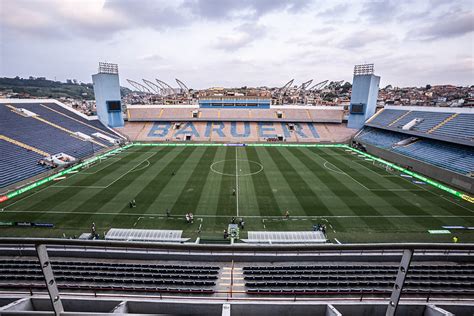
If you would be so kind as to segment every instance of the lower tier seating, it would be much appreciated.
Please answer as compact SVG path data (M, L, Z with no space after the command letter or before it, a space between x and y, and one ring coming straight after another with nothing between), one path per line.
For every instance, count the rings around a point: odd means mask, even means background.
M406 145L397 145L398 142L411 138L412 136L400 133L378 129L377 128L365 127L361 133L354 138L360 142L389 150L433 165L442 168L462 174L467 174L474 171L474 152L473 147L428 139L420 138Z

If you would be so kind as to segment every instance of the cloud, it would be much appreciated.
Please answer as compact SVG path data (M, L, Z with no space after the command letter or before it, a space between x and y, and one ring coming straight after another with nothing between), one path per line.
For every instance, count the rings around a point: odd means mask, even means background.
M279 11L285 11L293 13L299 12L308 6L313 0L260 0L256 1L250 0L185 0L182 7L189 11L195 16L199 18L211 20L222 20L230 18L257 19L260 17L272 12Z
M126 29L129 25L128 21L122 14L108 10L104 10L100 2L71 0L67 1L53 0L46 1L22 0L9 1L1 0L0 21L0 27L3 32L15 35L54 39L73 38L77 36L96 39L102 39L107 38L113 33Z
M341 15L348 11L349 7L349 5L345 3L341 4L339 4L332 7L324 10L318 13L317 16L322 17L324 17L333 18Z
M452 38L461 36L470 33L474 31L474 12L470 11L471 12L454 12L437 18L428 25L419 28L409 34L407 38L415 40L432 41L447 38Z
M144 61L149 61L153 62L162 61L165 59L163 57L157 54L146 54L148 55L139 56L138 59Z
M164 30L172 28L186 26L192 22L192 18L189 13L182 9L179 1L149 0L106 0L104 7L105 10L110 10L121 14L125 16L133 23L132 27L138 28L147 27L157 30Z
M364 47L368 44L372 44L375 42L386 40L388 39L390 35L381 32L379 31L366 30L354 32L340 41L337 45L339 48L348 49L356 49Z
M215 48L227 51L232 51L237 50L244 47L261 38L265 35L266 31L265 27L261 25L249 23L245 23L233 29L232 33L227 35L218 37L216 42L214 46Z
M360 13L361 16L365 16L369 22L374 23L385 23L392 20L396 14L399 8L403 6L402 1L396 1L392 2L391 0L379 0L375 1L371 1L365 2L362 9Z

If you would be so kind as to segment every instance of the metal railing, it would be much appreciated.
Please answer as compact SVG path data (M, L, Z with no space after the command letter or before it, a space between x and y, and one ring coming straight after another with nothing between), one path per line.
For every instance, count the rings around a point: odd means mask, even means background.
M388 251L395 251L400 255L401 259L395 282L387 308L386 315L395 315L408 271L414 254L437 253L440 257L451 253L467 255L474 255L474 244L422 243L404 243L360 244L328 244L306 245L257 245L243 244L221 245L207 245L191 243L187 244L118 241L98 240L56 239L32 238L0 238L0 247L23 248L34 247L39 260L50 299L55 313L59 316L64 310L59 292L50 263L47 247L54 249L60 247L65 250L69 249L73 250L79 247L101 250L148 250L174 252L181 253L184 257L186 253L203 252L209 252L215 254L223 253L237 257L243 254L254 255L261 253L269 255L275 255L277 259L279 254L289 255L305 253L332 252L337 255L347 252L355 255L373 252L384 253Z

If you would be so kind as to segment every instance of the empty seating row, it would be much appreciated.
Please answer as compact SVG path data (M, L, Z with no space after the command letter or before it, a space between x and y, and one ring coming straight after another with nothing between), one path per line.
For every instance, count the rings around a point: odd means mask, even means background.
M97 262L91 263L87 261L54 261L54 259L51 263L53 267L77 268L81 268L102 267L102 268L111 267L118 269L123 268L131 269L135 268L146 269L169 269L192 270L209 270L218 271L220 268L217 266L195 265L166 264L158 264L136 263L126 263L104 262ZM18 259L13 259L11 260L0 260L0 267L19 267L23 265L38 266L38 260Z
M392 265L384 264L386 265L376 264L354 264L350 264L338 265L300 265L278 266L247 266L243 267L243 271L247 273L247 271L262 271L283 270L287 271L296 270L344 270L375 269L392 269L397 270L399 265ZM425 269L433 269L437 271L440 269L444 269L446 270L450 269L454 270L463 269L474 269L474 264L464 264L460 265L452 264L444 264L442 263L434 265L422 264L415 263L410 266L410 270Z
M85 119L71 111L68 110L54 103L22 103L13 105L17 108L24 108L55 124L73 131L81 132L90 136L95 133L99 132L108 136L109 137L117 139L118 137L99 122L99 124L91 124L91 121ZM106 145L110 145L110 144L102 140L100 141Z
M135 285L133 286L90 284L84 284L58 283L58 288L60 289L88 291L108 291L139 292L144 292L167 293L171 294L175 293L184 294L211 294L215 293L215 289L210 288L170 287L146 286ZM0 284L0 288L11 289L46 289L44 282L31 284L32 283L27 283L13 282L15 283Z
M153 272L146 272L148 273L138 272L140 273L127 272L126 274L127 276L152 278L167 279L185 279L208 280L213 280L218 279L216 275L188 273L176 274L172 274ZM119 277L123 276L123 272L115 272L93 271L70 271L58 270L54 269L55 275L60 276L102 276ZM38 275L42 272L38 269L23 269L19 270L15 269L0 269L0 273L4 275L17 275L18 273L29 276L32 275Z
M431 111L428 109L425 111L415 110L401 109L383 109L372 118L367 121L366 125L386 129L403 131L408 133L413 132L421 133L436 139L452 142L465 144L465 141L471 142L474 141L474 113L455 113L451 111L444 112L436 110ZM401 130L405 125L415 120L418 120L407 130Z
M0 160L0 188L5 187L9 185L29 178L42 173L48 170L47 168L37 164L38 161L43 157L39 154L0 139L0 151L2 156Z
M361 133L355 137L357 141L392 151L438 167L453 171L462 174L466 174L474 171L474 152L471 146L463 145L422 138L403 146L395 146L399 141L410 138L410 135L368 127L365 127Z
M271 295L298 295L337 294L388 294L392 292L392 288L376 288L372 287L368 288L360 287L347 287L343 288L335 287L329 287L325 288L300 288L296 289L292 288L276 288L254 289L246 289L246 294ZM449 291L443 288L434 288L424 289L416 287L408 287L403 289L403 292L408 294L443 294L443 296L450 295L455 297L458 295L474 295L474 289L457 288L449 289Z

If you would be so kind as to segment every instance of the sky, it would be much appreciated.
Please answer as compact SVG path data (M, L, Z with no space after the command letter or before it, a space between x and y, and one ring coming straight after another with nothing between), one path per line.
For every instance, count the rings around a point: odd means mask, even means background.
M374 62L376 74L381 76L381 87L389 84L400 87L441 84L474 85L474 0L375 0L345 1L297 0L0 0L0 77L19 77L40 76L58 80L75 79L84 82L91 82L91 75L97 72L98 61L118 63L121 84L127 86L126 79L137 80L159 78L176 87L175 78L181 79L189 88L199 89L215 86L233 87L250 86L282 86L292 78L296 84L312 79L314 83L328 79L352 81L353 65Z

